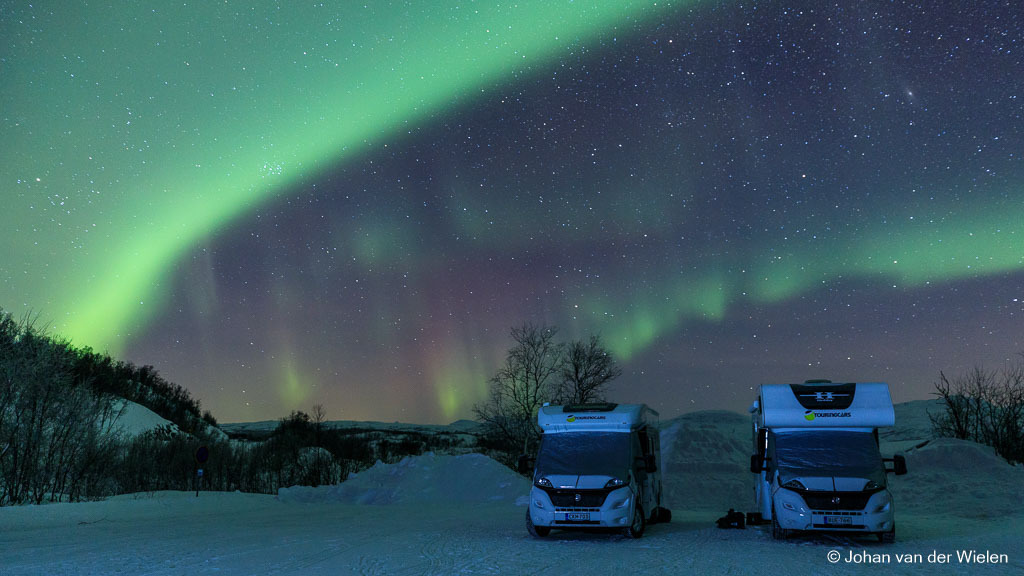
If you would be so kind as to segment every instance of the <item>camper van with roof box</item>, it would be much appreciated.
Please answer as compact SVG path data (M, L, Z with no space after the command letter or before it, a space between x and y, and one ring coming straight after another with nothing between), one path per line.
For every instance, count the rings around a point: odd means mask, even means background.
M784 539L796 531L827 531L874 534L883 542L893 542L895 538L894 502L888 487L887 473L906 474L906 465L902 455L883 460L879 450L878 428L894 426L895 414L887 383L836 383L815 380L799 384L761 384L758 397L750 408L753 418L753 453L751 457L751 472L758 474L754 489L757 509L752 519L771 523L773 538ZM886 469L885 462L893 463L893 469Z
M533 464L533 482L526 517L527 530L536 538L548 535L551 529L615 529L639 539L648 523L670 521L670 512L662 506L661 454L657 412L644 405L606 404L543 406L538 413L538 423L542 431L541 443L535 459L521 456L520 471L527 471Z

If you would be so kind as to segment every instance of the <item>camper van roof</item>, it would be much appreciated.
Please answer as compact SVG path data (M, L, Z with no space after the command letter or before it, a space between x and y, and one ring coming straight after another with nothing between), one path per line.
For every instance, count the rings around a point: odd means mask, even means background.
M760 386L760 394L757 409L762 425L768 427L823 428L869 428L890 427L894 425L895 416L888 385L880 382L860 383L838 383L812 381L801 384L765 384Z
M542 407L538 414L538 422L544 434L580 431L627 431L649 425L657 425L658 413L643 404L598 404L594 405L572 405L568 406L552 405Z

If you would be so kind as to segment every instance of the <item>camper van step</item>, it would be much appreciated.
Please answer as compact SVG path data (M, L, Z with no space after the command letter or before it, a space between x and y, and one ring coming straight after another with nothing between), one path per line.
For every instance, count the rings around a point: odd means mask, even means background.
M820 524L816 523L811 525L812 527L821 529L834 530L863 530L867 527L863 525L853 525L831 524Z
M596 412L611 412L619 405L616 403L588 403L586 404L575 404L565 405L563 408L563 413Z

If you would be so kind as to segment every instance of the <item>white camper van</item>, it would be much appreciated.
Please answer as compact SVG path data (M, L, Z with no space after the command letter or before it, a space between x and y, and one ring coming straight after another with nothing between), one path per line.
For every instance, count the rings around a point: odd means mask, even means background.
M535 537L547 536L552 528L566 529L615 528L634 538L641 537L648 522L670 521L670 512L661 506L662 493L660 444L657 413L644 405L586 404L542 407L537 415L543 438L534 462L524 456L520 461L520 470L527 471L533 462L533 481L526 517L527 530Z
M760 520L771 522L773 538L784 539L796 531L829 531L876 534L882 542L893 542L895 538L894 503L887 486L887 473L906 474L906 465L902 455L883 460L878 447L878 428L894 426L895 416L888 385L884 383L835 383L825 380L814 380L799 384L761 385L758 398L751 407L754 444L750 470L758 475L754 491ZM884 462L893 462L895 468L887 469Z

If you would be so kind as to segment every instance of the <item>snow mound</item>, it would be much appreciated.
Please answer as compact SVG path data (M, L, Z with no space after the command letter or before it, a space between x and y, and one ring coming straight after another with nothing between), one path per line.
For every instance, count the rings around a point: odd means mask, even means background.
M970 518L985 518L1006 516L1011 503L1019 502L1024 484L1024 467L1011 465L997 455L991 447L964 440L944 438L929 441L925 445L905 452L909 474L899 477L889 476L889 485L894 494L898 507L934 515L945 514Z
M115 410L121 410L120 416L114 424L113 431L123 438L131 439L153 430L162 429L171 433L180 433L180 428L175 424L165 419L143 405L124 399L117 399L115 406ZM227 434L215 426L208 426L205 430L208 435L220 440L228 440Z
M941 438L929 442L917 449L909 450L906 454L908 462L913 462L916 469L946 473L962 473L966 470L991 472L1004 470L1011 466L998 455L992 447L969 441L950 438Z
M671 509L725 511L730 508L745 509L752 499L753 475L749 473L749 455L751 451L751 437L749 417L729 411L703 411L687 414L664 423L660 436L664 466L662 471L665 504Z
M315 487L295 486L278 490L278 499L283 502L298 503L315 503L334 502L352 504L380 505L424 503L428 504L505 502L514 503L530 491L529 481L492 459L481 454L439 455L429 452L423 455L407 457L394 464L385 464L378 461L373 467L358 473L350 474L347 480L338 485Z
M115 424L115 428L124 437L132 438L143 434L151 430L167 426L174 430L178 429L176 425L158 415L148 408L137 403L122 399L117 401L121 404L117 408L123 407L123 411Z

